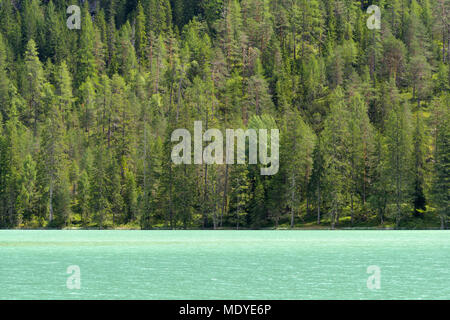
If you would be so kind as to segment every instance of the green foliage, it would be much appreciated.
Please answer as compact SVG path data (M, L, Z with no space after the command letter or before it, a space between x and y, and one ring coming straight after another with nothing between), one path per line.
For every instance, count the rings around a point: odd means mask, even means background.
M97 1L96 8L84 0L81 15L81 30L66 28L66 1L0 0L0 228L62 228L72 226L91 228L259 228L324 224L331 227L381 224L412 227L446 225L449 214L449 77L448 0L376 1L382 12L382 30L369 30L366 26L366 1L316 0L273 1L263 0L207 0ZM204 129L269 129L280 129L279 170L275 176L260 176L261 164L219 164L175 165L171 159L171 133L180 127L193 132L193 121L202 121Z

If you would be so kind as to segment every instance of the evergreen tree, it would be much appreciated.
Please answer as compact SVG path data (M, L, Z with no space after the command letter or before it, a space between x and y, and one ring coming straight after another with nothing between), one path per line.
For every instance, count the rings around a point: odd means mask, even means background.
M81 85L88 77L95 81L97 74L97 66L95 62L94 49L95 31L91 16L89 12L89 6L88 2L85 2L81 13L82 17L81 22L81 27L77 51L77 86Z
M415 128L413 133L414 155L414 189L413 196L414 212L416 215L423 216L422 212L426 209L426 205L427 203L425 195L426 184L425 177L425 172L427 171L426 164L426 153L425 136L423 120L422 118L423 116L419 110L415 116Z
M22 85L22 93L27 104L26 119L26 123L33 126L35 134L37 130L37 126L43 111L42 109L43 87L45 82L42 64L39 59L36 45L33 39L30 39L27 45L27 50L24 57L25 63L25 74Z
M10 101L10 93L9 95L10 87L10 82L7 74L6 63L6 51L5 42L3 41L3 37L0 32L0 114L2 119L6 119L9 111Z
M434 176L432 190L433 201L437 208L441 221L441 229L445 228L445 222L450 215L450 200L449 185L450 179L449 140L450 131L449 126L449 118L448 107L449 99L448 96L442 99L442 104L437 106L435 113L436 120L435 137L434 164Z
M231 188L230 201L230 222L234 224L237 230L245 224L247 218L248 210L248 204L250 199L249 192L249 186L247 165L243 164L237 164L232 167L230 175Z
M386 125L387 161L387 170L389 177L388 189L389 194L388 205L390 206L396 222L396 227L398 227L402 218L410 208L412 189L412 176L411 172L412 166L412 138L411 117L408 105L396 101L388 117Z
M306 197L306 190L311 175L313 163L313 154L315 143L315 135L299 114L297 110L286 114L286 122L282 142L284 149L282 163L287 163L287 178L289 185L290 192L289 197L289 205L291 213L290 227L294 228L294 217L299 214L299 207L304 197Z

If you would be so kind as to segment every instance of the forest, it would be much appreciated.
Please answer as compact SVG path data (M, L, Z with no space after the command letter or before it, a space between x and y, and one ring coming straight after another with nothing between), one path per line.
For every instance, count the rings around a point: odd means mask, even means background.
M0 228L187 229L342 228L447 228L450 220L450 0L444 0L101 0L81 1L71 0L0 0ZM173 164L171 133L178 128L186 128L192 133L194 121L202 121L204 127L225 130L229 128L280 129L279 172L268 177L260 174L260 164ZM369 5L377 5L381 12L381 28L368 28ZM71 25L75 18L67 9L72 5L80 6L80 27Z

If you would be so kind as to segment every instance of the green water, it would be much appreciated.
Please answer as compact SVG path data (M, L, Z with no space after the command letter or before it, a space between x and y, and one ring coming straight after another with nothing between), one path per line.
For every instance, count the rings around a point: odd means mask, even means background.
M450 299L450 232L446 231L0 231L0 299ZM66 282L69 276L66 269L72 265L80 266L81 289L67 289ZM380 289L369 290L367 286L367 268L372 265L380 267Z

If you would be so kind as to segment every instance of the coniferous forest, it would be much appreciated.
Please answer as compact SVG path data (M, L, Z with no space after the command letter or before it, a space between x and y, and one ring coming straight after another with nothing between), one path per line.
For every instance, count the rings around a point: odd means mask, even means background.
M333 228L356 227L407 228L447 228L450 214L450 1L444 0L114 0L79 1L0 0L0 228L188 228ZM260 176L260 165L248 164L175 165L171 159L171 133L178 128L193 128L194 121L202 121L205 128L278 128L280 132L279 172L271 176ZM381 29L369 28L367 8L373 4L381 8ZM80 28L69 28L70 5L80 6Z

